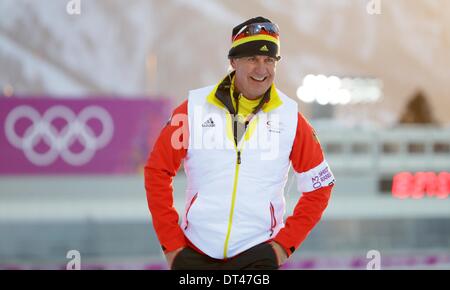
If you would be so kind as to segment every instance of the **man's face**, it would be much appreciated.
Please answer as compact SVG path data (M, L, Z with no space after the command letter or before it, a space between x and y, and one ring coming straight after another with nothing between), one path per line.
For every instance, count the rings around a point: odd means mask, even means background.
M276 69L276 59L268 56L264 56L256 55L258 56L253 56L231 59L230 63L236 72L235 77L235 85L238 91L244 95L247 99L256 99L264 94L271 86L274 80Z

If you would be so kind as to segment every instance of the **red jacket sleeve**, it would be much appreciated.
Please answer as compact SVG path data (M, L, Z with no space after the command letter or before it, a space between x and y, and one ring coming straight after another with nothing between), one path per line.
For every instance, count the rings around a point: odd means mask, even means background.
M323 152L315 132L313 128L303 116L299 113L296 133L290 157L293 168L298 180L298 187L303 193L295 207L292 215L287 218L285 225L274 239L279 244L283 247L289 256L300 246L314 226L318 223L328 203L334 183L334 178L324 158Z
M179 217L173 203L173 190L172 181L178 170L184 157L186 156L189 138L188 122L187 115L187 100L174 110L170 120L162 130L156 141L152 151L149 156L144 170L145 184L148 204L152 217L153 225L164 252L172 251L186 245L186 241L183 233L178 223Z

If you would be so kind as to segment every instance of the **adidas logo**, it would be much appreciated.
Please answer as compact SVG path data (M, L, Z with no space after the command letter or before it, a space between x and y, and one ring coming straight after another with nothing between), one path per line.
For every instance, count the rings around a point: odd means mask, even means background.
M215 127L215 124L211 117L209 119L205 121L202 125L202 127Z
M266 45L265 45L261 47L260 50L261 51L268 52L269 50Z

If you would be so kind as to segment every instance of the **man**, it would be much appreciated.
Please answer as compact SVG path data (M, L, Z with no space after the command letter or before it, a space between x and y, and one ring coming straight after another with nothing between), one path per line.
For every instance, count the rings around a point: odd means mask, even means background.
M153 148L145 168L145 181L148 203L154 227L171 269L278 269L302 242L319 220L328 203L334 182L334 178L323 155L320 144L313 129L307 121L297 110L297 103L275 88L274 81L277 61L279 61L279 30L276 24L263 17L255 17L233 28L231 48L228 55L233 71L214 86L191 91L187 100L174 110L171 120L163 129ZM172 180L183 161L187 178L186 203L181 225L178 224L178 215L173 206L173 195ZM303 193L296 206L292 215L283 221L285 210L284 188L291 163L296 174L299 191Z

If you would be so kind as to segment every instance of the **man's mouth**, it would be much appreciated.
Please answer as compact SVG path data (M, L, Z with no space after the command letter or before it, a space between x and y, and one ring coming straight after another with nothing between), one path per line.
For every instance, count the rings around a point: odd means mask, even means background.
M251 76L251 79L258 82L263 82L268 78L266 77L262 77L258 78L258 77Z

